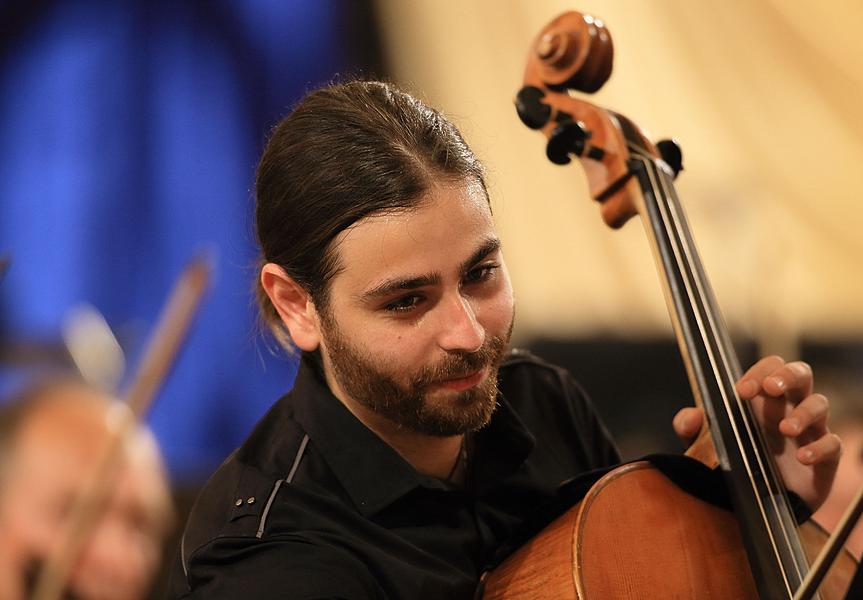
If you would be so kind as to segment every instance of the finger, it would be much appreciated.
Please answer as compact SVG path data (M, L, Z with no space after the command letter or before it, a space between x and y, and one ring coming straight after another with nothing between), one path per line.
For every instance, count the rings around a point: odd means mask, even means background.
M738 395L745 400L750 400L761 390L763 379L783 366L785 362L780 356L770 356L761 359L751 367L746 372L738 382L736 387Z
M680 410L673 419L673 427L677 435L685 442L691 441L697 434L701 428L703 423L703 413L702 409L694 407L687 407Z
M829 462L838 462L842 452L842 443L840 438L836 434L828 433L811 443L798 449L797 453L797 457L800 462L807 465L811 465Z
M816 393L808 396L796 406L788 416L780 422L779 427L782 434L788 437L796 437L811 427L815 426L815 430L821 432L826 431L826 423L829 412L829 402L824 395Z
M807 363L800 361L795 361L786 364L770 374L763 380L762 387L767 393L773 396L784 396L793 404L797 404L812 393L813 385L813 376L811 367Z

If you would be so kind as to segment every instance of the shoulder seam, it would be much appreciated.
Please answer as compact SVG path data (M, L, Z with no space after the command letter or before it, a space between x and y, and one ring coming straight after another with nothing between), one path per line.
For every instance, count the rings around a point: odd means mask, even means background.
M303 438L296 454L291 468L286 478L276 480L276 481L265 506L261 518L255 537L259 539L262 538L266 523L267 518L272 505L279 490L283 483L291 484L305 452L310 436L306 433Z
M256 533L240 536L233 534L223 534L224 526L220 527L218 532L186 554L186 540L189 523L185 528L180 540L180 560L187 583L189 579L189 571L193 556L214 541L227 538L260 539L265 526L268 513L278 491L283 483L292 481L307 447L309 436L303 431L303 436L287 477L283 477L276 479L262 514L262 518ZM241 474L238 476L235 488L234 496L237 497L237 491L242 484L243 477L242 473L248 470L254 470L263 473L258 467L250 465L239 459L239 449L237 449L223 462L219 469L225 466L231 459L235 460L241 470Z

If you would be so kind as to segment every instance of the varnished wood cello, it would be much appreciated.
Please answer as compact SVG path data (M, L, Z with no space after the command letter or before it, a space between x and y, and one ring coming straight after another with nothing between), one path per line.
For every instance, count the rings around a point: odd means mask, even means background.
M774 461L750 406L739 398L734 387L742 372L672 183L682 164L680 151L673 142L652 143L638 126L625 117L572 96L570 91L596 92L611 74L613 50L610 34L601 21L572 11L556 18L539 33L530 50L522 88L516 102L522 122L547 136L547 156L553 163L568 164L575 155L586 172L591 196L599 202L603 221L616 229L637 214L641 216L661 277L668 306L696 403L704 409L707 424L687 454L709 467L718 467L725 475L733 512L691 495L648 462L634 462L615 469L598 481L581 501L484 578L483 598L577 598L581 599L654 598L778 599L793 598L826 536L811 521L798 528ZM857 566L849 553L840 555L820 592L820 598L841 600Z

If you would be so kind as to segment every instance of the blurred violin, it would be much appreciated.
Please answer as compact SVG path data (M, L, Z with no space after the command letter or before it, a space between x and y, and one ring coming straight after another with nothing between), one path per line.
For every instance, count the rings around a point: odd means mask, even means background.
M209 282L211 269L209 260L199 257L192 260L176 282L165 306L139 366L124 397L125 410L117 412L109 441L91 477L75 500L63 531L59 532L63 540L59 551L48 557L35 576L32 598L36 600L57 600L64 596L68 577L80 554L92 534L115 487L124 456L122 449L128 438L134 434L174 363L200 305ZM75 359L78 366L89 362L92 368L82 369L85 374L89 371L96 372L105 367L90 357L82 362Z

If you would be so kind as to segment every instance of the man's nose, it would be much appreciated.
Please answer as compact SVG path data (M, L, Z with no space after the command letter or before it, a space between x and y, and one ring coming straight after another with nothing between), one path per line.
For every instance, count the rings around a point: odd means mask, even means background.
M444 350L451 352L455 351L470 352L478 351L482 346L485 338L485 331L478 321L475 308L469 300L460 294L455 294L444 302L442 318L440 325L439 346Z

